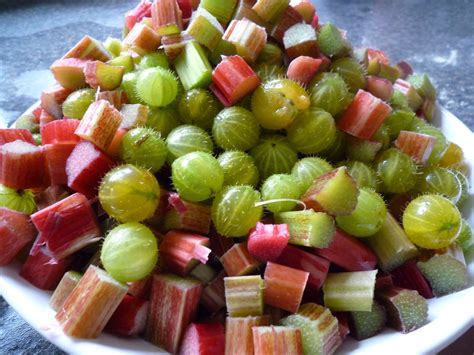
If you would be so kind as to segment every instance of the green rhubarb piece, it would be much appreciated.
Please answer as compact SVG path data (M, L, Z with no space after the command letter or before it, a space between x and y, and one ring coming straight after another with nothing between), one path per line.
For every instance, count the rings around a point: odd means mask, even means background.
M42 137L40 133L33 133L32 135L36 145L41 145L42 143Z
M436 297L456 292L465 288L468 284L468 273L465 263L449 253L439 255L435 255L425 262L421 261L417 263L418 268L429 282Z
M372 308L374 297L375 281L377 270L369 271L347 272L333 273L329 273L323 285L324 301L325 306L329 308L333 311L360 311L369 312Z
M221 39L214 49L210 52L208 57L211 62L215 65L219 64L221 61L223 56L231 56L236 54L236 48L234 44L224 39Z
M272 43L266 43L262 50L257 58L257 63L263 63L272 64L280 66L283 64L283 51L276 45Z
M378 264L383 271L389 272L406 262L408 260L415 258L418 254L418 250L414 244L409 240L401 226L389 212L383 226L377 233L367 239L367 241L372 250L377 256L378 260Z
M397 80L399 76L399 72L397 68L383 63L379 63L380 67L378 74L378 76L389 80L393 83Z
M286 326L300 329L304 355L314 355L333 354L337 348L341 345L342 341L339 334L337 318L334 317L329 309L314 303L308 303L301 306L297 313L281 319L280 324Z
M112 66L123 67L124 69L124 73L128 73L133 71L135 68L135 64L131 55L127 54L123 54L125 55L120 55L108 61L107 64L111 65Z
M202 47L196 41L191 41L186 44L182 52L175 61L175 68L177 72L185 90L189 90L200 87L205 88L211 83L212 72L212 68Z
M339 74L343 79L347 85L350 92L355 93L360 89L364 89L366 85L366 79L364 69L360 63L356 60L351 58L340 58L333 62L332 63L330 69L334 72Z
M229 317L235 317L258 316L263 314L263 306L264 308L263 298L264 282L260 276L256 275L250 276L241 276L225 277L224 279L226 304Z
M428 311L428 306L426 300L415 291L396 287L381 290L378 294L378 299L387 311L388 320L388 324L395 329L404 333L407 333L419 328L427 323Z
M352 47L351 45L338 28L332 23L328 22L323 25L319 30L318 35L318 45L321 51L325 54L330 57L342 57L346 55L351 51Z
M224 30L218 20L210 13L204 8L200 7L193 15L192 19L187 29L187 33L191 36L198 42L212 51L219 43L223 36Z
M225 1L221 0L201 0L199 5L199 9L204 9L206 10L215 17L216 17L219 22L225 25L229 22L233 14L235 8L237 4L238 0L227 0Z
M378 76L380 71L381 65L380 61L376 59L368 61L367 70L368 75L374 76Z
M375 335L381 331L386 324L387 318L385 308L376 301L373 301L371 312L358 311L350 313L351 319L351 334L358 340L363 340L371 337Z
M468 222L464 219L462 219L461 224L461 229L458 236L456 243L461 247L464 252L468 252L471 247L474 243L474 238L471 227L470 226Z
M425 99L436 100L436 90L427 74L413 74L406 80L414 86L419 95Z
M280 212L275 215L275 219L276 223L288 225L290 236L289 243L297 245L322 248L328 247L332 240L335 230L334 219L326 213L320 212L315 212L312 210L306 210L304 211L296 211Z
M203 282L203 284L207 285L208 284L217 276L217 272L210 266L206 264L199 263L190 273L191 276L193 276Z
M333 116L335 116L343 112L352 101L352 97L344 80L338 73L323 73L316 76L312 81L310 85L311 89L311 105L322 109L328 112Z
M117 38L108 37L104 43L103 44L103 45L107 51L108 51L115 57L119 56L122 51L122 42Z
M257 14L260 18L267 22L271 22L273 23L277 21L280 16L287 8L290 2L289 0L258 0L252 8Z

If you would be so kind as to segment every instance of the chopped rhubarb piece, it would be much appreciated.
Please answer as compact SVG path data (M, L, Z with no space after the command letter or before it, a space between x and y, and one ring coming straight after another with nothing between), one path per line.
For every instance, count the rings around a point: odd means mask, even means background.
M169 274L159 274L153 276L152 288L150 302L150 311L148 315L146 330L147 337L152 343L163 347L166 351L177 353L181 340L188 325L194 320L197 310L202 290L202 285L198 280L191 278L183 278Z
M176 27L177 32L180 32L183 28L182 16L182 12L177 3L176 0L155 0L152 6L151 11L153 26L155 30L160 31L163 27L172 26Z
M225 277L224 280L226 305L228 313L230 317L236 317L255 316L263 314L263 295L264 283L259 275L252 275L250 276L243 276Z
M0 146L4 145L4 144L13 142L17 140L20 140L31 144L35 144L35 140L34 140L32 135L31 132L26 129L21 129L3 128L5 129L0 129Z
M395 67L398 69L399 73L399 77L404 80L412 74L413 74L413 69L410 64L404 61L401 61L397 63Z
M111 59L111 55L104 47L101 42L87 35L86 35L72 48L62 57L65 58L73 58L82 59L97 60L105 62Z
M366 90L376 97L377 97L387 102L390 101L393 94L393 86L391 81L387 79L376 76L367 76L367 81Z
M127 291L127 287L116 281L104 271L94 266L89 266L86 272L77 285L65 301L60 311L56 315L56 317L66 335L78 338L95 338L99 336L116 309L122 301Z
M40 128L45 125L57 119L52 115L50 114L45 110L43 109L41 112L39 122Z
M185 90L190 90L196 88L204 88L208 86L212 79L212 68L202 47L195 41L190 41L185 44L182 52L175 61L175 68L182 83Z
M190 275L193 276L198 279L204 284L202 285L207 285L217 276L217 272L210 266L206 264L199 264L191 271Z
M314 253L325 258L331 262L339 266L348 271L362 271L373 270L377 263L377 256L366 245L359 240L349 235L345 232L338 228L337 227L334 235L333 240L327 248L317 248L313 249Z
M259 26L253 22L246 19L241 20L232 20L225 32L223 38L236 46L237 54L244 58L247 62L252 63L255 61L265 45L267 40L267 35L264 27Z
M209 312L214 313L226 306L225 291L225 283L224 285L225 272L221 271L203 290L201 299L201 303Z
M136 23L138 23L145 17L151 17L151 8L152 4L153 3L148 0L141 0L139 4L133 9L127 12L125 16L125 23L129 31L132 30Z
M321 66L322 60L318 58L314 58L306 56L299 56L291 61L288 67L287 71L287 75L289 79L299 82L305 86L309 84L316 74Z
M337 319L331 313L329 309L314 303L308 303L301 306L297 313L282 319L281 324L286 326L300 329L304 354L333 354L337 348L341 345L342 341L339 332Z
M109 156L113 159L118 160L120 159L121 145L123 139L128 130L123 128L119 128L115 134L106 152L108 156Z
M120 112L107 101L101 100L93 103L89 106L75 132L76 135L95 144L96 146L105 151L107 150L122 121L122 116Z
M146 320L148 310L149 302L145 300L126 294L108 322L105 328L106 331L120 336L129 337L136 336L145 330Z
M267 262L264 276L265 282L265 287L264 300L266 304L294 313L297 311L300 305L309 275L309 273L304 271L270 262Z
M72 261L70 257L59 260L55 260L49 256L41 250L34 255L29 255L22 267L19 274L30 283L39 288L45 290L54 290L69 267Z
M84 69L85 81L93 88L99 88L106 90L113 90L120 86L124 72L124 67L120 66L114 66L104 63L100 61L90 61L86 63Z
M80 192L91 198L97 195L97 189L102 178L112 167L115 163L109 157L90 142L85 141L76 145L69 157L66 164L66 173L68 178L67 183L68 186L75 191Z
M283 38L286 31L292 26L302 22L304 20L301 14L295 9L291 6L288 6L279 20L274 26L270 33L272 38L273 38L279 43L283 46Z
M152 282L153 274L151 274L140 280L128 283L128 294L141 299L147 300L149 299Z
M298 23L290 27L285 33L283 39L283 43L286 53L290 59L294 59L300 56L318 57L319 51L316 38L316 32L312 26L307 24L302 23Z
M356 94L353 100L338 122L338 127L345 132L362 139L370 140L374 135L388 116L392 110L390 106L367 91L359 90Z
M197 1L189 0L176 0L179 7L182 13L183 22L184 20L188 20L191 17L193 9L193 3Z
M399 72L397 68L383 63L379 63L379 70L377 74L379 77L384 78L388 80L392 83L393 83L397 80L399 76ZM370 61L369 64L370 66Z
M281 0L277 1L269 0L257 0L255 4L252 8L264 21L271 22L277 22L280 16L287 8L289 4L290 0Z
M65 301L79 282L82 276L83 275L79 273L74 271L69 271L65 273L50 299L49 303L52 309L58 312L62 307Z
M67 97L72 91L71 90L58 85L53 86L53 87L43 91L41 94L41 107L47 112L52 115L57 119L59 119L63 117L62 107L61 106Z
M161 47L164 51L167 58L170 62L174 61L183 51L187 43L194 41L194 39L185 32L181 32L180 34L165 36L162 37L161 42L162 43Z
M316 14L316 9L314 4L309 0L291 0L290 2L290 6L296 10L303 18L306 23L310 24Z
M41 210L69 196L69 191L65 187L57 185L51 185L39 193L35 195L35 199L36 205L38 210Z
M374 61L388 65L390 64L390 61L388 56L384 51L375 49L367 48L367 52L368 60L370 61Z
M42 109L40 104L38 104L32 111L33 116L36 118L38 122L35 123L38 123L39 121L39 119Z
M388 320L388 324L395 329L404 333L407 333L419 328L426 324L428 315L428 308L426 300L415 291L396 287L391 288L378 291L377 297L380 303L384 306L387 311Z
M85 66L88 61L83 59L69 58L59 59L54 62L50 68L55 78L60 85L66 89L75 90L85 86L86 85L84 71Z
M349 326L349 313L347 312L335 312L334 315L337 318L338 322L338 326L339 334L342 340L344 340L349 333L351 332Z
M0 266L9 264L22 249L26 245L33 240L36 235L36 231L31 223L29 218L26 214L8 209L0 206L0 243L1 247L0 252Z
M179 353L181 355L224 355L225 351L225 331L224 326L220 323L214 322L216 323L209 323L203 324L195 323L191 323L188 327L184 335Z
M255 90L260 85L260 80L256 74L241 56L235 56L225 57L217 66L212 73L212 77L213 85L211 89L225 106L231 106L248 94Z
M258 222L255 228L251 229L248 239L248 243L247 247L250 254L261 261L275 261L281 254L287 245L290 237L287 224L265 224Z
M426 164L432 152L437 140L434 136L429 135L416 132L402 130L395 141L394 145L403 152L413 158L417 163L422 164Z
M184 276L188 274L198 261L205 264L211 251L207 246L210 244L209 238L203 236L198 234L193 234L188 232L171 230L165 236L159 247L160 252L160 256L164 259L165 263L169 269L178 274Z
M288 245L276 261L277 263L297 269L305 271L309 273L307 284L315 289L319 289L323 284L327 276L330 263L329 261L316 255L311 254L291 245Z
M8 187L15 189L20 189L41 188L49 185L49 176L46 168L44 150L40 147L21 140L14 141L0 146L0 183Z
M303 355L303 350L301 342L301 333L299 329L288 327L276 326L261 326L257 327L252 327L253 334L254 352L255 355L265 355L269 354L278 355L284 355L288 354L297 355Z
M234 244L226 253L224 253L220 259L225 271L228 276L240 276L252 273L257 268L260 263L254 258L250 254L247 247L244 243Z
M225 355L249 355L254 354L254 348L252 328L260 326L266 326L270 325L270 320L268 316L257 316L251 317L227 317L225 328L226 333L225 338Z
M107 91L100 91L96 93L96 101L102 100L106 100L107 101L114 106L117 110L121 110L123 104L127 102L127 98L125 93L124 91L120 89L115 89L117 90Z
M417 115L422 118L424 118L427 122L431 122L433 119L436 109L436 101L434 101L430 99L425 99L422 105L418 111L417 110Z
M234 240L232 238L228 238L221 235L214 229L216 228L211 228L211 230L209 236L211 243L211 248L213 252L216 256L220 258L223 255L235 244Z
M44 145L48 144L67 143L78 143L81 139L75 135L75 131L79 125L80 121L76 119L59 119L51 122L41 127L42 144Z
M58 144L48 144L44 145L44 153L50 177L51 184L56 185L66 185L68 180L66 172L66 163L69 156L76 145L76 143L62 143Z
M394 84L393 86L394 90L400 91L407 98L409 107L415 111L422 105L423 101L422 97L420 96L414 86L410 83L409 82L402 79L397 79Z
M181 199L179 195L175 193L171 193L168 198L169 208L164 217L164 230L180 229L201 234L208 234L210 229L211 219L211 215L210 206L202 203L189 202Z
M351 332L357 340L363 340L371 337L377 334L382 330L386 323L387 319L385 308L376 301L374 301L372 307L371 311L367 312L359 311L350 313L351 319Z
M161 42L161 38L154 30L147 26L141 23L137 23L133 28L127 35L123 41L123 43L127 45L134 51L141 55L152 52L157 50Z
M430 286L417 266L416 261L412 260L409 260L391 272L393 280L394 285L400 287L404 288L418 291L419 294L425 298L429 299L434 297L433 293Z
M120 111L123 118L119 128L129 129L141 126L144 126L147 120L148 116L149 110L148 106L140 104L126 104L122 106Z
M204 0L200 1L194 0L190 0L194 3L198 3L200 8L204 8L214 16L216 17L219 22L225 25L229 22L234 12L235 7L239 1L237 0L231 0L223 2L218 0L219 1L213 0Z
M435 101L437 95L436 90L427 74L413 74L415 75L410 75L407 81L416 89L418 93L423 99Z
M42 246L46 245L48 253L53 257L58 260L62 259L89 244L96 242L99 238L101 232L95 215L89 202L84 195L77 193L35 213L31 217L32 221L40 233L31 252L33 255L37 254Z
M221 40L224 32L224 30L222 26L216 18L204 8L200 7L197 12L195 12L187 29L186 32L202 45L213 51Z

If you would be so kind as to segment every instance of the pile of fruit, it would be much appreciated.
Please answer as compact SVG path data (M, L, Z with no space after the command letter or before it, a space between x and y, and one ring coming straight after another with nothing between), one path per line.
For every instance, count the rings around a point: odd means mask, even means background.
M87 35L50 67L58 84L42 92L40 105L17 120L13 129L0 129L0 266L21 259L20 275L38 288L54 291L50 304L65 335L92 339L105 331L122 336L140 336L174 354L332 354L348 334L358 339L370 338L388 326L407 333L428 323L427 299L461 290L469 284L464 254L473 244L471 228L457 209L469 194L462 149L431 124L437 94L427 74L414 74L408 62L392 65L383 50L352 47L345 32L331 23L321 23L314 5L309 0L154 0L143 0L125 16L124 39L108 38L103 44Z

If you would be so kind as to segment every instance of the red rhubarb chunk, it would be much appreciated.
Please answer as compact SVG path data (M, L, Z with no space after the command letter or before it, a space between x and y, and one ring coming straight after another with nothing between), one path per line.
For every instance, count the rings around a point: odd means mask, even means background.
M260 84L260 80L253 70L242 57L236 55L223 58L223 59L213 71L212 76L213 85L211 89L225 106L231 106L248 94L255 90Z
M437 140L435 137L428 135L410 131L405 131L401 130L397 138L394 143L395 146L403 152L408 155L418 163L421 164L426 164L430 156L435 145Z
M128 294L141 299L148 300L150 296L150 292L151 288L153 274L149 275L143 279L137 281L131 282L128 283Z
M325 258L348 271L360 271L373 270L377 262L377 258L373 252L364 244L355 238L350 236L340 229L336 228L336 231L333 237L333 239L329 247L320 249L316 248L312 250L314 253Z
M151 12L152 20L154 29L157 30L164 26L172 24L177 26L179 30L183 30L182 16L182 12L178 5L176 0L155 0L152 5Z
M271 37L272 37L283 46L283 38L286 31L291 27L296 24L303 22L304 20L303 16L292 6L288 6L276 25L273 28L270 33Z
M0 146L18 140L24 141L31 144L36 144L30 131L29 131L25 129L10 129L4 128L6 129L0 129Z
M67 185L66 164L67 160L72 151L76 145L76 143L63 143L61 144L50 144L44 145L44 150L46 161L48 168L50 176L51 184L56 185Z
M130 295L126 295L106 325L105 330L116 335L127 337L136 336L145 330L146 320L149 305L147 301Z
M91 198L97 195L97 189L102 178L114 165L114 161L92 143L85 141L78 144L71 153L66 163L67 185L73 190L84 194L88 197Z
M54 290L57 286L68 269L72 261L72 257L65 258L60 260L56 260L46 254L43 250L39 250L35 255L29 255L22 267L19 274L30 283L38 288L46 290Z
M182 18L184 19L188 19L191 17L193 9L191 0L177 0L177 3L182 13Z
M36 234L36 231L27 215L23 213L15 211L2 207L0 207L0 266L9 264L23 247L33 240Z
M247 247L250 254L261 261L275 261L280 255L284 249L288 245L289 235L288 225L284 224L265 224L258 222L255 228L250 231Z
M381 50L374 49L368 48L367 51L368 60L371 61L376 61L383 64L388 65L390 64L390 62L389 58L385 52Z
M134 9L127 12L125 16L125 23L129 31L133 28L135 24L139 22L145 17L151 17L151 9L152 3L148 0L142 0Z
M258 266L261 263L253 257L249 252L245 243L239 243L233 245L228 251L221 256L220 260L223 266L225 271L228 276L240 276L249 274L253 272Z
M72 91L72 90L63 87L59 85L56 85L51 88L44 90L41 95L41 106L44 110L57 119L59 119L63 117L62 107L61 106L68 96Z
M65 143L78 143L81 139L74 133L78 126L80 121L76 119L62 119L53 121L41 127L41 131L42 143L44 145L48 144Z
M418 291L419 294L425 298L429 299L435 297L429 284L419 269L418 269L416 261L412 260L409 260L391 272L392 276L393 284L396 286L404 288Z
M41 210L65 198L70 195L69 191L65 187L58 185L51 185L39 193L35 195L35 199L36 205L38 210Z
M215 355L224 355L225 351L225 331L224 326L220 323L205 323L207 324L192 323L188 327L184 336L179 354L182 355L206 355L210 354Z
M211 313L215 313L217 312L226 306L225 293L225 288L224 277L226 277L226 273L222 270L203 290L201 298L201 304Z
M310 56L300 56L291 61L288 67L287 71L287 75L289 79L302 83L304 85L308 85L318 71L322 63L322 59L309 57Z
M88 60L73 58L65 58L63 59L59 59L54 62L50 68L55 78L59 84L63 87L71 90L75 90L85 86L85 76L83 70Z
M31 218L34 224L40 233L30 254L36 255L42 246L46 246L49 254L57 260L64 258L87 245L97 241L101 232L95 214L86 197L80 193L76 193L52 205L33 214Z
M363 90L359 90L351 103L338 122L338 127L345 132L362 139L370 140L388 116L392 110L390 106L368 92Z
M374 76L368 76L367 81L366 90L370 92L373 95L387 102L391 99L394 89L391 81L385 78Z
M56 120L55 116L52 115L45 110L43 108L40 115L39 122L40 128L47 124Z
M308 285L315 289L319 289L326 279L330 264L330 262L326 259L310 253L306 252L299 248L291 245L288 245L283 251L277 260L277 263L297 269L305 271L309 273L308 281Z
M0 183L8 187L15 189L20 189L41 188L49 185L49 175L46 168L44 152L42 148L21 140L17 140L0 146Z

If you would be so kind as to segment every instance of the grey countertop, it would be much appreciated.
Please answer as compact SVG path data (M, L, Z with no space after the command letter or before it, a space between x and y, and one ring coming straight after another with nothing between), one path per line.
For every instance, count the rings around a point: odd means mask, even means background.
M352 43L386 50L393 62L403 59L411 63L417 72L428 72L438 89L440 102L465 123L470 129L474 131L474 75L474 22L472 17L474 13L474 1L468 0L371 0L321 0L316 2L321 21L330 21L347 30ZM14 120L38 99L42 90L52 84L53 80L48 68L53 61L61 56L86 33L103 41L109 36L120 37L123 14L139 1L109 0L56 1L13 0L9 1L0 0L0 87L0 127ZM0 353L11 354L41 353L54 354L62 352L44 339L21 319L0 296ZM472 342L474 335L472 330L442 353L449 354L472 354L474 350Z

